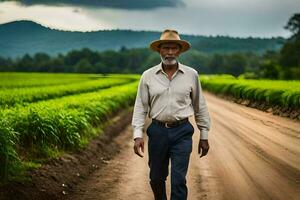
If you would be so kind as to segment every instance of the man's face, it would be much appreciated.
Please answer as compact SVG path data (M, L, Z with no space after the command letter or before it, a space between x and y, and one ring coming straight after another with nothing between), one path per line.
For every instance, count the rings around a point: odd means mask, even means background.
M176 58L180 55L180 51L181 49L179 45L180 44L174 43L164 43L160 45L160 56L163 63L163 64L168 65L175 65L177 62Z

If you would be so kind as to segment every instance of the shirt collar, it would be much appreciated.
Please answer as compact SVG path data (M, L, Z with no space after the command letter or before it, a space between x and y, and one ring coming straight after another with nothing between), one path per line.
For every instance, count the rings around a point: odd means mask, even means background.
M162 64L162 62L160 62L156 67L155 71L156 75L159 71L163 71ZM181 63L179 61L178 63L178 70L182 72L183 73L185 73L185 71Z

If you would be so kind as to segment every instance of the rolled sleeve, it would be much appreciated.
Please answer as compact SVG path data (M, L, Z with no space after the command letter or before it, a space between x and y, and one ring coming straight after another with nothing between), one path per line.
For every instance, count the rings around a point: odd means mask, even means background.
M200 138L203 139L208 139L208 133L211 127L211 122L208 110L206 103L206 101L203 95L201 84L197 71L194 78L194 80L195 84L192 90L192 101L194 112L195 119L197 126L200 131Z
M146 117L148 112L148 103L149 99L148 88L146 84L145 75L145 73L143 73L140 79L139 85L138 86L136 98L134 108L132 120L132 123L131 123L134 129L133 134L133 139L138 138L142 138L143 136L143 130L145 122Z

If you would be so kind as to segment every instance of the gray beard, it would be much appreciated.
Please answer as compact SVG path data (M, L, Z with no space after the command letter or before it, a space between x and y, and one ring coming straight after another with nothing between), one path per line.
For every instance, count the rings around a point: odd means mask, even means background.
M176 56L174 59L164 59L161 55L160 58L161 56L161 61L162 61L164 65L175 65L177 62Z

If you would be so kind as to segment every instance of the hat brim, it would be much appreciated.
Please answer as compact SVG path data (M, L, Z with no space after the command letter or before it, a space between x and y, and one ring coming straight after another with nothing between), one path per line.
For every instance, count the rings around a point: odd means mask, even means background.
M163 43L166 43L171 42L179 44L181 47L181 52L184 52L188 50L189 48L190 50L191 45L190 43L184 40L156 40L152 42L151 41L150 48L154 51L160 52L160 50L159 45Z

